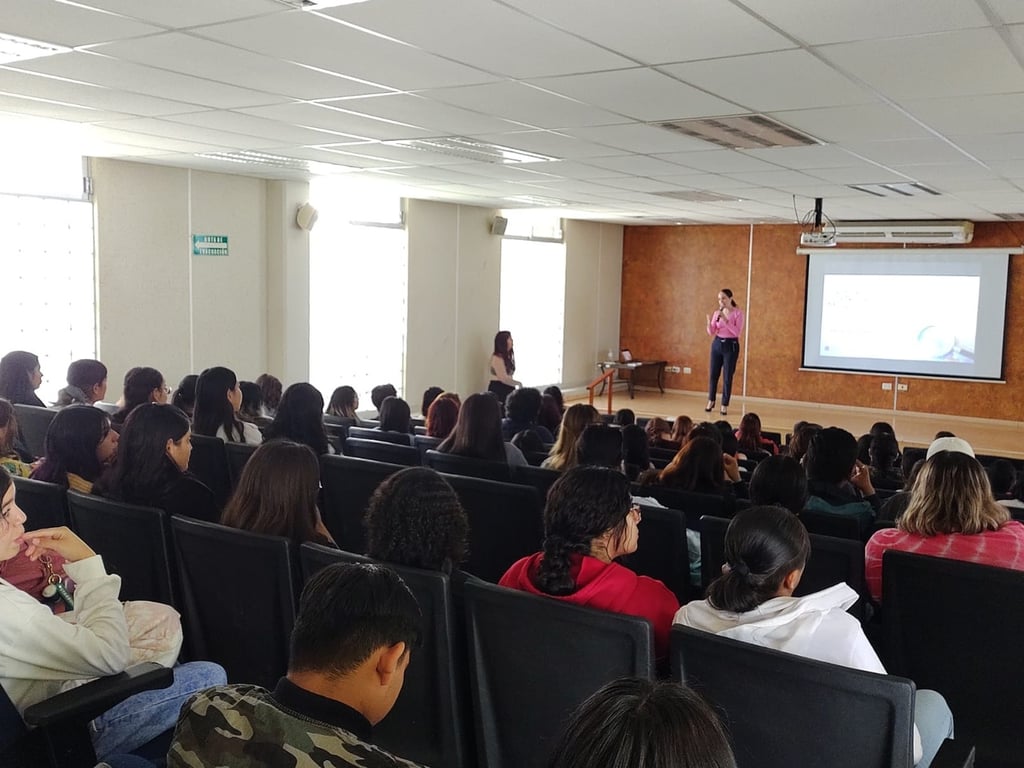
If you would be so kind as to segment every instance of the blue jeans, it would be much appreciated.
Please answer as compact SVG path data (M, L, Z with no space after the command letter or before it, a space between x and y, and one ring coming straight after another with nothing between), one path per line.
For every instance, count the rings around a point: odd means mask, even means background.
M180 709L187 698L201 690L226 683L226 674L222 667L212 662L189 662L173 668L174 678L172 685L166 688L144 691L129 697L91 722L90 727L94 747L99 761L108 755L130 752L175 727Z
M915 723L921 736L922 748L922 759L916 764L916 768L928 768L944 740L953 737L953 716L943 696L935 691L926 689L915 692Z
M733 377L737 363L739 350L739 339L723 339L715 336L711 346L709 387L708 400L713 403L716 399L716 392L720 375L724 372L724 376L722 392L722 406L727 407L730 402Z

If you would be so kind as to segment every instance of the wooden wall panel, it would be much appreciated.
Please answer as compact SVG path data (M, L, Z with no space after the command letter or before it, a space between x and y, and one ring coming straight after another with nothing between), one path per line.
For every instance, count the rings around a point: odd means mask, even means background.
M749 262L750 296L746 296L750 226L627 227L624 234L622 296L621 345L636 356L669 360L671 364L693 367L693 375L667 374L667 387L700 392L707 386L709 340L704 329L705 315L715 307L715 295L722 286L732 288L740 305L748 303L749 341L746 348L746 395L756 397L888 409L893 408L893 392L881 390L881 383L894 377L800 371L806 270L806 258L795 254L800 228L794 225L755 225ZM1024 256L1012 256L1011 261L1005 351L1005 384L996 384L903 378L909 390L898 394L898 410L1024 421ZM1018 246L1024 239L1024 224L978 223L972 247ZM737 370L733 393L743 394L743 354Z

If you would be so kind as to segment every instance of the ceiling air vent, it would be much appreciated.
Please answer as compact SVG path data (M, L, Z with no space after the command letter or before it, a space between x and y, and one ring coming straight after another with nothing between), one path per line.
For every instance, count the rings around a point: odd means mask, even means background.
M969 221L944 221L940 220L906 221L841 221L835 223L835 240L840 243L919 243L942 244L969 244L973 238L974 224Z
M891 197L938 196L942 193L917 182L905 182L900 183L858 184L846 185L852 189L878 197Z
M742 199L732 196L728 196L712 192L696 190L677 190L652 193L656 196L664 197L686 202L701 203L742 202Z
M492 164L523 164L555 161L556 158L463 137L444 137L440 138L407 140L387 142L392 145L432 152Z
M657 122L653 125L729 149L757 149L816 145L824 143L791 127L760 114L744 115L686 120Z
M1024 221L1024 213L996 213L995 215L1001 219L1005 221L1018 222Z

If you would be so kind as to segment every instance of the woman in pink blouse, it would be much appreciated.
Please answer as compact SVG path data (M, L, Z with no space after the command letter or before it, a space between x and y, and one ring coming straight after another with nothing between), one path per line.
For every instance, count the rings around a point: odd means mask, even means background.
M726 288L718 291L718 308L713 315L707 315L707 334L713 337L711 349L708 403L704 412L710 412L714 408L719 378L724 368L721 415L726 415L731 396L732 382L739 354L739 339L744 323L744 316L734 300L732 291Z

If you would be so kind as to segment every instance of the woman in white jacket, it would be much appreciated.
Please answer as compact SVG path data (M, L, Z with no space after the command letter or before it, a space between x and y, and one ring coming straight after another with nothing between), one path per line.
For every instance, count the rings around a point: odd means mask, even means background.
M681 606L674 619L674 623L829 663L886 675L886 670L867 639L859 622L846 611L859 597L845 582L803 597L793 597L811 549L807 531L796 516L779 506L749 508L736 515L726 531L724 573L708 587L708 599ZM934 691L918 690L915 705L914 760L919 768L929 766L944 739L953 737L953 717L943 697Z
M0 469L0 561L14 558L25 546L25 554L32 562L54 553L65 559L64 572L75 583L73 611L58 615L31 596L0 578L0 684L20 713L32 705L93 678L120 673L137 659L124 606L118 599L121 577L107 574L101 557L67 527L53 528L24 532L25 515L16 504L14 486L8 474ZM113 707L90 724L94 746L99 759L114 753L130 752L174 726L180 706L194 691L226 682L223 668L207 662L195 662L175 667L174 683L168 688L142 692ZM170 666L176 658L180 638L173 638L158 660Z

